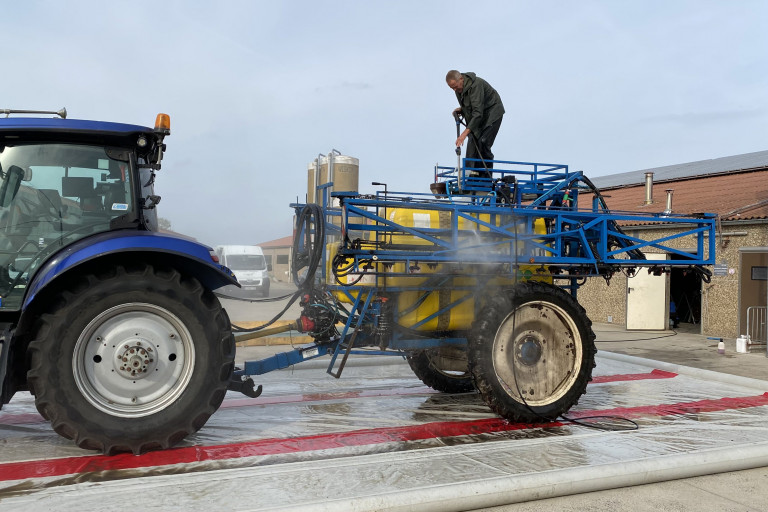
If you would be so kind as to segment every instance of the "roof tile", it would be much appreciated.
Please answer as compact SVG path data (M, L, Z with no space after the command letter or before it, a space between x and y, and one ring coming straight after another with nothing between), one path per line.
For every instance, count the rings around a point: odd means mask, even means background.
M718 214L724 220L768 219L768 170L761 171L741 172L695 178L682 179L653 184L653 204L645 205L645 185L636 185L602 191L609 209L613 211L632 211L654 213L664 212L666 205L666 189L673 189L672 204L672 213L689 214L704 212Z

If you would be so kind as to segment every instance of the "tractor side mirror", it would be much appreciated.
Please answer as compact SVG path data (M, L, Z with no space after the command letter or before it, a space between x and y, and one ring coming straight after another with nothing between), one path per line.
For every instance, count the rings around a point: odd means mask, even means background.
M10 166L0 187L0 207L9 207L19 190L21 183L25 177L25 171L20 167L14 165Z

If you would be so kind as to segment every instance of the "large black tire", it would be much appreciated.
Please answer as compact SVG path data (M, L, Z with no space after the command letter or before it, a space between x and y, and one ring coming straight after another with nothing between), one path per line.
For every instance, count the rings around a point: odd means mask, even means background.
M448 393L462 393L471 391L475 389L473 380L468 368L466 350L460 347L442 347L409 354L407 358L409 365L419 379L426 385L438 391Z
M215 296L195 279L182 276L175 270L139 264L130 267L118 266L71 280L51 302L52 306L40 317L37 330L29 345L30 365L28 379L38 410L61 436L74 440L80 447L110 453L125 452L141 453L151 450L168 448L200 429L221 404L234 368L235 345L228 318Z
M484 400L493 411L509 421L530 423L545 420L550 421L567 412L585 392L595 364L596 351L591 323L584 310L573 297L559 287L539 282L518 283L508 294L491 298L477 316L469 342L469 363L476 385Z

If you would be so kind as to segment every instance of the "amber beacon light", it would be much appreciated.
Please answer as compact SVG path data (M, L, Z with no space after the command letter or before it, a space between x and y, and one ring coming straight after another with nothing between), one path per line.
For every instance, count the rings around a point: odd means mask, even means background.
M156 116L155 131L162 131L169 135L170 131L170 117L168 114L160 113Z

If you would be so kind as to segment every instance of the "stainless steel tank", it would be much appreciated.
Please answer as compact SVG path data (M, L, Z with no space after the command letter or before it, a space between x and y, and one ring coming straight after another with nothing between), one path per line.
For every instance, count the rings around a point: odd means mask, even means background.
M307 203L322 203L322 191L316 188L331 181L333 185L328 189L328 193L333 192L358 192L359 186L359 159L349 156L332 154L328 156L321 155L308 164L307 171L308 175L307 184Z

